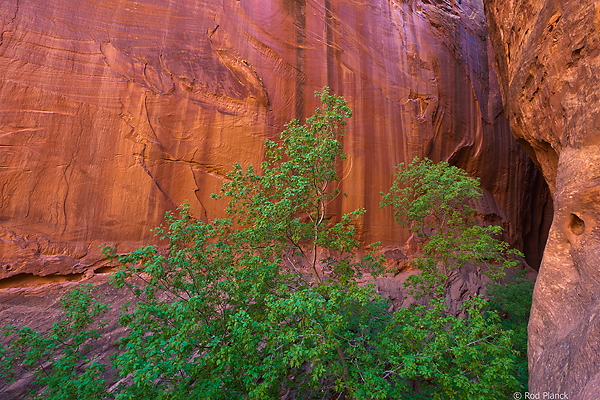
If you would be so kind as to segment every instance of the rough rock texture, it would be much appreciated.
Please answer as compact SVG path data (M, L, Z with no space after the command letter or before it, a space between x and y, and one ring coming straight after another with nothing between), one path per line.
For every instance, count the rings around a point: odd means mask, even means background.
M589 0L556 1L550 0L485 0L490 33L496 56L499 78L512 132L540 167L554 197L554 217L536 286L529 330L530 391L535 393L550 392L567 392L570 399L600 399L600 274L597 269L600 262L600 138L598 131L600 120L600 3Z
M386 245L405 241L408 234L393 223L391 210L379 210L380 191L390 187L393 166L418 155L451 162L480 177L486 194L481 211L491 221L505 225L510 242L526 251L530 265L538 265L551 208L540 174L512 138L504 116L481 2L476 0L421 1L277 0L106 0L56 1L4 0L0 9L0 262L0 277L23 281L34 275L79 274L99 267L99 244L116 243L124 251L153 239L148 230L161 223L164 212L187 200L199 218L219 217L224 204L210 199L210 193L217 192L233 162L260 164L264 137L276 138L286 121L311 115L316 105L312 92L326 85L345 97L355 113L344 140L348 156L341 188L350 195L329 209L335 216L363 205L368 211L361 228L364 242L382 240Z
M49 330L64 314L59 300L74 283L60 283L57 282L36 287L4 289L0 291L0 317L2 325L9 324L20 326L27 326L38 330ZM108 282L109 274L101 273L84 281L95 286L94 296L107 304L111 305L107 313L103 314L95 321L97 322L104 318L110 323L101 329L102 337L89 343L90 347L82 350L85 357L97 356L97 361L107 366L111 365L109 357L118 351L118 338L124 335L125 328L118 325L119 311L125 302L134 298L129 289L124 288L117 290ZM8 385L4 379L0 379L0 398L5 399L23 399L30 398L29 393L32 388L33 377L31 373L26 373L15 371L17 379ZM109 368L105 376L109 384L113 382L115 371ZM99 329L95 323L88 328ZM3 336L0 340L7 340Z

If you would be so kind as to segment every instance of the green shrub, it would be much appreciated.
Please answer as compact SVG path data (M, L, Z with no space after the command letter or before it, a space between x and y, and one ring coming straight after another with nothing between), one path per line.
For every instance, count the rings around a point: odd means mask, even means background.
M416 157L410 165L399 164L394 181L388 193L383 195L381 206L392 206L396 221L415 234L423 246L423 255L416 259L415 265L422 273L410 277L408 282L411 293L418 297L427 296L442 296L446 294L447 285L453 275L457 274L466 263L471 263L492 279L499 280L505 276L504 269L515 267L518 263L515 258L522 255L519 251L509 248L508 244L495 238L503 229L498 226L480 226L475 222L476 210L471 206L482 195L478 180L468 176L465 171L444 162L435 164L429 159L420 160Z
M345 157L339 140L350 111L341 97L333 96L326 89L317 95L323 104L304 125L291 121L281 136L281 144L266 141L266 159L259 171L236 164L219 196L228 197L228 217L207 223L193 219L188 204L181 207L178 214L166 213L167 226L157 228L156 235L169 242L165 251L151 245L121 256L107 247L104 252L120 266L111 279L116 288L131 287L135 299L123 309L119 323L128 329L112 362L122 381L109 393L103 378L91 382L89 374L101 375L104 367L82 358L81 347L98 336L98 331L84 330L104 308L89 295L89 288L70 291L64 303L68 318L75 319L63 336L54 335L55 327L47 332L18 331L46 340L12 341L2 349L5 369L49 363L49 374L35 381L41 398L59 398L55 382L69 391L60 398L176 399L276 399L287 393L297 398L412 399L496 399L513 391L517 384L511 373L516 353L511 347L511 332L503 330L496 313L488 311L485 299L476 296L463 305L465 318L451 316L444 299L434 297L427 306L414 306L393 312L372 285L358 284L365 270L376 276L382 272L382 257L377 255L377 243L361 259L356 255L358 248L353 223L366 212L360 209L346 215L336 222L329 219L326 205L339 195L336 167ZM411 222L432 240L452 230L451 241L461 237L459 215L453 211L448 214L452 222L427 228L429 215L411 217ZM448 260L446 272L458 267L462 256L447 244L441 257L430 247L425 254L437 263ZM72 350L66 370L62 365L64 344ZM403 203L391 194L384 200L394 205ZM5 328L7 334L18 335L14 328ZM478 257L496 260L496 253ZM452 207L463 207L457 202Z
M15 370L25 370L35 374L35 385L29 389L32 398L63 399L106 399L104 374L106 366L97 362L92 355L86 359L90 342L99 338L101 328L107 324L103 321L96 322L99 316L106 312L106 306L92 295L92 285L76 285L68 290L61 302L61 307L65 312L63 318L47 331L37 332L28 328L18 328L11 325L1 327L0 331L3 336L11 338L8 345L0 344L0 377L11 383L16 378ZM88 329L97 322L99 329Z
M486 294L489 299L489 309L501 316L500 322L503 329L513 331L512 348L518 353L515 362L514 369L511 373L519 381L519 391L526 392L528 387L528 368L527 345L528 340L527 331L534 287L534 281L527 279L522 274L518 274L505 283L498 283L492 282L487 286Z

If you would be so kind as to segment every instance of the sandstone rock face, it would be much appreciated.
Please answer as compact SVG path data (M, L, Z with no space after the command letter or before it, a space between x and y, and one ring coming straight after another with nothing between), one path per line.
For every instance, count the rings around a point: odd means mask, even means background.
M30 275L83 274L102 266L98 245L114 242L122 252L154 240L149 230L161 223L165 212L188 200L198 218L211 219L222 215L224 203L209 199L218 190L233 162L259 164L263 158L262 140L276 137L288 120L310 116L316 105L312 92L326 85L345 98L355 112L343 141L349 157L344 167L341 189L350 195L329 208L337 216L361 206L369 210L360 227L363 242L381 240L386 245L405 241L408 233L394 224L391 210L379 210L380 192L390 187L394 165L417 156L449 161L480 177L486 195L480 210L488 220L505 225L508 241L526 251L530 265L537 265L545 241L544 228L552 211L541 175L512 138L503 110L481 1L428 1L270 0L91 0L71 1L4 0L0 12L0 277L20 283Z
M529 332L530 391L536 393L547 392L568 393L570 399L600 399L600 347L598 339L600 332L600 274L597 269L600 262L600 138L598 131L600 119L600 35L600 3L588 0L553 1L549 0L516 0L509 2L498 0L485 0L491 39L494 47L502 92L513 133L541 168L554 197L554 218L535 290Z

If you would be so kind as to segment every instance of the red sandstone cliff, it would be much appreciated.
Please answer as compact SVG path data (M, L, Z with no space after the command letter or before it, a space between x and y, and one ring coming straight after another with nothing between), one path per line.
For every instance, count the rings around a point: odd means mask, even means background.
M383 240L384 244L403 243L407 234L393 223L391 210L379 210L379 192L390 187L393 166L418 155L453 162L481 179L486 195L481 210L489 219L506 226L511 243L525 249L531 264L537 265L544 241L544 224L551 211L540 174L512 138L503 111L481 2L474 0L437 2L373 0L358 2L342 0L305 1L233 0L54 1L5 0L0 10L0 278L81 273L98 267L100 243L118 243L122 251L152 240L149 230L161 223L164 212L187 200L199 218L219 217L224 204L211 200L233 162L260 164L264 137L274 138L290 118L311 116L315 103L312 93L326 84L345 98L354 111L344 143L348 157L342 189L350 195L329 210L336 215L362 206L368 210L362 226L363 241Z
M600 399L600 317L600 274L598 270L600 263L600 136L598 132L600 120L600 3L589 0L485 0L491 39L495 50L500 81L512 132L541 168L554 196L554 218L537 281L529 329L530 392L568 393L569 399Z

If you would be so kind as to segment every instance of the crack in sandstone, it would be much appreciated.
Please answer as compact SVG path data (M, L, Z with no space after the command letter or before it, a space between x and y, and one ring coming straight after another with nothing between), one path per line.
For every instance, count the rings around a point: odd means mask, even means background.
M67 171L71 168L71 176L73 170L71 167L78 155L78 151L80 148L80 144L83 133L83 128L80 123L80 127L79 132L75 146L75 150L74 150L68 163L65 167L63 171L63 180L64 178L66 188L65 193L63 200L63 207L64 226L62 232L64 234L68 226L67 209L67 199L69 195L70 191L70 187L69 180L67 177Z
M161 187L158 182L153 176L146 166L145 162L145 158L146 158L144 154L146 150L147 146L145 143L142 143L144 147L143 146L142 154L137 157L141 166L147 174L152 180L158 189L165 197L169 203L175 207L177 207L177 205L170 198L167 194Z
M153 141L149 136L151 136L143 126L139 126L139 124L135 123L135 118L130 112L125 109L125 106L122 100L120 100L121 107L119 116L131 129L129 133L136 138L155 145L162 149L163 147L161 142ZM144 134L140 134L140 130ZM142 135L147 134L149 135L147 136Z
M191 164L190 165L190 170L196 186L196 190L194 190L194 193L197 200L200 204L204 211L204 217L207 222L209 221L208 215L207 213L207 209L202 202L198 193L200 190L200 186L198 181L194 173L194 171Z
M306 81L304 74L295 66L286 61L282 56L265 43L249 33L243 26L237 33L260 55L274 66L274 73L280 74L289 79L297 79L299 73L302 75L302 82ZM238 7L233 8L225 2L224 7L228 6L223 17L228 20L230 24L236 24L230 17L232 14L242 18L246 22L260 30L266 36L276 40L267 30L250 19L246 13L240 12ZM209 30L208 36L210 46L215 50L215 44L212 37L220 26L218 23L213 30Z
M204 82L198 82L184 75L176 76L167 66L162 54L158 57L164 73L167 74L172 84L166 94L172 94L208 109L214 109L223 114L245 118L249 113L249 103L248 98L242 99L235 97L215 94L210 91ZM118 76L139 86L144 87L157 94L161 94L146 79L144 75L144 68L140 65L141 73L136 71L135 64L135 60L125 54L114 46L109 42L100 42L99 47L105 64L115 72ZM254 101L260 101L253 97Z
M79 281L84 278L84 273L76 273L64 275L53 274L51 275L41 276L29 273L21 273L0 280L0 289L20 288L27 287L32 287L46 285L52 283L61 283L66 282Z
M147 121L154 136L156 140L156 143L161 150L162 151L163 150L163 146L153 126L150 118L150 114L148 108L147 100L148 100L147 92L145 93L144 94L144 107Z
M41 234L34 234L30 233L20 234L8 227L0 224L0 240L9 240L12 242L24 244L22 247L26 247L31 244L35 244L39 245L38 252L43 255L51 255L64 254L75 259L79 259L85 256L89 252L89 248L81 255L75 255L69 252L65 253L63 247L76 251L77 250L72 248L74 245L68 242L59 242L50 240L48 237ZM43 241L46 245L41 245ZM59 248L62 250L55 250Z
M117 268L106 264L105 265L106 259L100 259L88 266L87 270L83 272L78 272L63 274L56 273L48 275L37 275L33 273L19 273L0 280L0 290L5 289L12 289L37 287L54 283L77 282L90 278L93 276L111 274ZM100 264L102 265L95 268L94 267Z
M163 161L175 162L179 162L187 164L191 167L193 166L205 173L214 177L222 181L228 182L231 180L226 177L227 172L223 172L223 168L213 164L204 163L197 161L193 161L194 154L190 160L182 159L178 159L170 157L163 157Z
M141 135L136 136L143 141L134 141L144 146L140 154L134 154L134 157L138 160L139 164L144 170L146 173L152 180L158 189L165 197L169 203L175 207L178 207L170 198L165 191L164 191L148 169L145 163L146 156L145 154L147 147L147 143L142 142L144 141L155 144L162 150L162 143L158 142L154 142L148 138ZM132 125L133 117L130 113L126 111L123 103L121 100L121 110L120 117L131 129L130 134L135 137L136 126ZM148 121L155 137L158 141L158 138L154 129L150 123L149 115L147 114ZM148 111L146 105L146 96L144 99L144 105L146 108L146 112Z
M19 4L20 0L16 0L16 6L14 14L11 20L10 21L7 25L8 26L12 26L15 21L16 20L19 9ZM4 41L4 35L6 32L10 32L13 30L9 29L3 29L1 33L0 31L0 45L1 47Z

